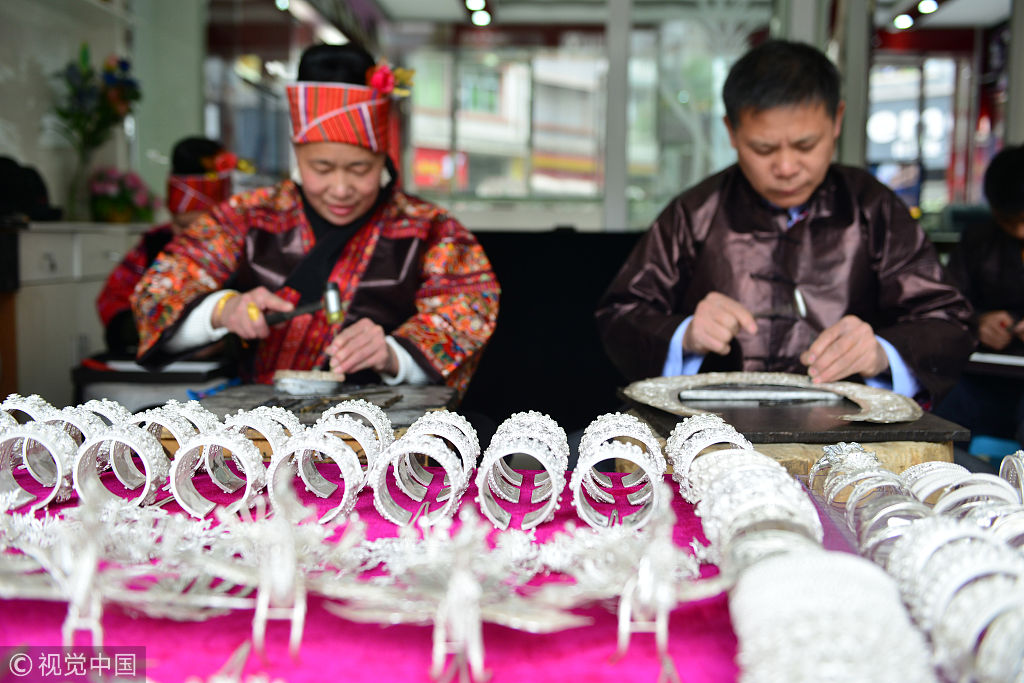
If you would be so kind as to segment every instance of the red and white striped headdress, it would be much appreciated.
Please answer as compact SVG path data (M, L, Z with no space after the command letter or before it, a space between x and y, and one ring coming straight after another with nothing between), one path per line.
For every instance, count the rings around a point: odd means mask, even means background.
M168 179L166 204L170 212L174 214L200 210L207 211L230 196L232 187L230 171L222 171L215 173L184 175L170 175Z
M299 82L287 87L287 91L292 125L292 142L297 143L322 142L340 142L360 146L375 152L388 152L389 148L391 97L371 87L348 84L317 82Z

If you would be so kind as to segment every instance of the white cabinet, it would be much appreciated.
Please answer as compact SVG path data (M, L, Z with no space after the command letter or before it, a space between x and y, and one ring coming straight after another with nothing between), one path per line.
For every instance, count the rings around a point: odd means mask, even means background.
M103 331L96 309L95 301L109 273L149 226L87 223L38 223L19 233L19 255L20 287L15 296L15 316L18 392L24 395L38 393L57 407L73 404L71 371L85 357L105 350Z

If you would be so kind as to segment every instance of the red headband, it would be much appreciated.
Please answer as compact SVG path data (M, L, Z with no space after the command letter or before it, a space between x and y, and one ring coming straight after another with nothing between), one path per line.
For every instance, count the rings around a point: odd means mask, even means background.
M166 204L170 212L174 214L195 211L205 211L231 196L231 179L230 172L223 171L218 173L187 175L170 175L168 179Z
M337 83L300 82L286 87L289 104L292 127L292 142L297 143L322 142L340 142L360 146L375 152L389 152L390 119L391 97L371 87Z

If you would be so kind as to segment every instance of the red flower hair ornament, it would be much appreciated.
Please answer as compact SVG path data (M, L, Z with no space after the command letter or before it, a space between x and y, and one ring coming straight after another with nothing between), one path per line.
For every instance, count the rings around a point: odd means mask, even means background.
M412 86L413 70L402 68L392 69L386 61L382 60L366 71L366 85L381 94L389 94L400 97L404 97L410 94L409 88Z

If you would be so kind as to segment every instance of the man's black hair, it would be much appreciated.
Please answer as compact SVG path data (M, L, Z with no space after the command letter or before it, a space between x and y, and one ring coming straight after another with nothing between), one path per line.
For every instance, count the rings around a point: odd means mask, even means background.
M838 70L825 54L808 44L781 40L770 40L751 49L732 66L723 87L723 98L728 119L734 128L738 126L741 114L748 109L757 112L778 107L822 103L833 120L837 114L840 98L840 80Z
M306 49L300 59L297 80L301 81L349 83L359 85L366 85L366 72L376 63L368 51L353 43L341 45L330 45L326 44L316 45Z
M986 170L984 177L984 194L992 211L1006 215L1017 215L1024 212L1024 145L1006 147L993 157Z

